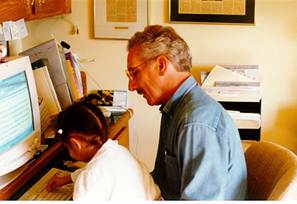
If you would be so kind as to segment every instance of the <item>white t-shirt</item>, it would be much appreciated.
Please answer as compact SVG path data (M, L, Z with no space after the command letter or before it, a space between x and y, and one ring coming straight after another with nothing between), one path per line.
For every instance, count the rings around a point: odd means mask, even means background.
M120 145L116 141L109 139L98 151L91 160L85 167L74 172L70 175L74 184L73 200L90 200L94 201L105 200L155 200L160 198L160 191L158 187L154 182L153 179L145 167L145 166L138 162L126 148Z

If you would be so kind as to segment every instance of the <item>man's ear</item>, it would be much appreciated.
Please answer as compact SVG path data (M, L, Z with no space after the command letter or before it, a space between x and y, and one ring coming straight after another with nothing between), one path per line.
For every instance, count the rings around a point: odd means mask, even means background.
M158 67L160 73L164 74L167 68L167 59L166 57L161 55L161 57L160 55L157 59Z
M70 142L75 148L79 150L82 149L82 145L78 138L72 137L71 137L69 141L70 141Z

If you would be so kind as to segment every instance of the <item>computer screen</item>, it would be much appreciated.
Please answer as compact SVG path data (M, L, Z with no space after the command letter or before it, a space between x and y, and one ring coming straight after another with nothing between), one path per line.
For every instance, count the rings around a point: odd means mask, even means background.
M31 65L28 57L19 57L14 59L10 59L7 63L0 64L0 189L3 184L1 183L6 175L22 166L23 165L32 158L35 153L36 149L40 143L40 120L39 107L35 83Z
M27 135L32 134L33 130L33 118L29 92L27 83L26 78L25 72L22 72L0 81L0 86L1 90L0 95L0 153L2 153L24 139Z

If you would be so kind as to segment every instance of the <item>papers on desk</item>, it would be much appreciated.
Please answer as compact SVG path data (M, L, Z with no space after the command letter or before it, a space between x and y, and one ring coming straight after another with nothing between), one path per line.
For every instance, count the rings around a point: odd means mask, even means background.
M260 90L259 71L258 66L254 65L232 65L224 66L216 65L207 76L203 82L201 87L211 96L218 101L232 101L257 102L261 100L260 94Z
M201 86L208 94L216 100L220 102L260 102L261 99L260 88L259 70L257 65L223 65L225 66L216 65L206 77L204 72L203 74L204 80ZM251 113L241 112L237 110L227 110L233 120L239 129L259 129L261 126L261 117L259 113Z
M97 93L96 93L98 97L97 99L97 103L100 108L106 117L108 117L112 115L120 115L127 111L128 109L128 94L126 90L110 90L106 89L104 90L97 90Z

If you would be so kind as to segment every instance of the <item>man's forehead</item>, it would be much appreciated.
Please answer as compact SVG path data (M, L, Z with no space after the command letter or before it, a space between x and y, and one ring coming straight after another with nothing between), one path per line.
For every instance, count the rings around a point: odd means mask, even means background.
M140 55L140 49L133 49L129 50L129 52L127 58L127 62L129 66L139 62L143 60L142 59Z

